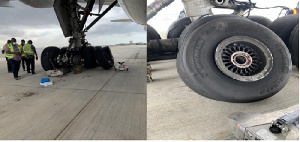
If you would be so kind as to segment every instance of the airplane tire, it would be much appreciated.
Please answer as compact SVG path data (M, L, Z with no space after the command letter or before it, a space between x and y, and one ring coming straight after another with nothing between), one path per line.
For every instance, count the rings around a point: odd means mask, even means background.
M65 54L67 50L68 47L63 47L59 50L61 50L61 55Z
M266 27L254 22L242 19L229 18L216 19L198 28L186 38L183 44L185 46L178 52L177 63L177 70L184 83L194 91L199 94L208 98L221 101L242 103L258 101L272 96L281 90L286 84L291 74L291 59L287 48L280 38ZM233 60L228 59L233 57ZM245 71L242 70L243 66Z
M271 23L273 22L269 19L265 17L261 16L249 16L248 19L250 19L250 20L258 23L267 27L270 23Z
M167 36L168 40L170 38L179 38L183 30L190 24L191 24L191 20L190 17L185 17L181 19L179 19L177 20L172 23L169 27Z
M268 27L270 29L280 37L284 42L288 48L290 52L292 52L289 46L289 40L291 33L299 22L299 16L298 14L296 15L289 15L282 17L279 18L273 21Z
M154 40L161 39L161 38L157 31L151 26L147 24L147 42L151 41L149 40Z
M291 36L289 40L289 47L290 47L292 51L291 53L292 57L292 61L294 65L296 65L297 68L299 68L299 23L294 29L291 34Z
M190 36L189 35L199 27L215 19L225 18L229 17L236 18L241 18L240 16L234 15L223 14L219 15L215 15L211 16L201 17L194 22L193 22L184 29L180 36L180 38L178 42L178 49L180 50L183 45L184 41L188 39L186 38Z
M108 53L107 54L114 64L114 58L110 49L108 46L106 46L102 48L102 50L104 53Z
M114 65L114 63L111 58L109 58L108 54L103 51L101 46L96 46L95 49L95 56L98 63L103 69L107 70L113 67Z
M95 48L91 46L88 46L84 48L84 52L83 56L84 60L84 67L87 68L95 68L97 67L95 53Z
M41 58L41 63L42 67L45 71L52 70L56 68L61 68L61 66L57 63L56 59L57 60L58 55L60 55L61 50L57 47L51 46L46 48L42 51Z

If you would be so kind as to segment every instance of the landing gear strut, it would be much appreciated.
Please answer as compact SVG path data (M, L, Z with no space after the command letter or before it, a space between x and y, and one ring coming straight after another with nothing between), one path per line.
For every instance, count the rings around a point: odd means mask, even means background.
M85 38L85 33L99 20L109 11L117 4L117 0L114 1L103 13L99 14L95 14L91 13L96 0L88 0L85 8L78 4L78 0L56 0L54 3L54 9L65 37L70 37L69 44L67 48L52 56L51 57L52 60L55 59L55 64L59 64L63 67L72 68L75 74L82 72L82 66L84 62L84 50L89 44ZM84 27L86 23L88 17L93 15L98 16L92 23L85 28ZM42 61L42 65L47 66L47 68L43 67L46 71L56 67L49 67L47 63ZM46 47L44 54L48 56L48 50ZM99 8L103 6L99 4ZM46 56L41 58L47 58Z

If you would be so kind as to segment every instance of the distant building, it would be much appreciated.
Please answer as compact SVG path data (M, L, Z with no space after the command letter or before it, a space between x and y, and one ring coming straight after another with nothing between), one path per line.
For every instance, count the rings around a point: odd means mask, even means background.
M136 45L146 45L146 43L141 42L137 42L139 43L136 43Z
M133 43L131 40L130 43L122 43L116 44L116 46L120 46L131 45L147 45L147 43L141 42Z
M133 41L129 41L130 45L133 45Z

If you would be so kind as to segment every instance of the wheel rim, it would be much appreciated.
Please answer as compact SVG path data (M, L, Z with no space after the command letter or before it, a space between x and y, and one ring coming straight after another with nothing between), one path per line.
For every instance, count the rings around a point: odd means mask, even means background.
M245 82L249 82L256 81L262 79L267 76L272 69L273 63L273 58L271 53L267 47L262 43L254 38L243 36L234 36L224 40L217 46L215 54L215 60L218 68L225 74L233 79Z

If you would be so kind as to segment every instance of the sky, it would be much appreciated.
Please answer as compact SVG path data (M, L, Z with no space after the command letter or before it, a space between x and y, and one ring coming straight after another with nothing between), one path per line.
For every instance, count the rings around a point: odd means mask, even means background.
M160 34L163 39L165 39L167 34L168 28L172 23L178 19L179 13L179 12L183 10L184 8L182 1L183 0L175 0L174 2L167 7L163 9L155 16L151 19L146 22L153 27ZM286 6L291 8L295 8L299 0L252 0L252 2L255 2L257 7L265 7L282 6ZM251 15L258 15L266 17L273 21L277 18L279 14L281 9L277 8L272 9L262 10L255 9L251 11ZM229 14L232 12L229 10L217 9L215 8L212 10L214 14ZM154 0L148 0L146 5L150 5Z
M55 13L53 8L33 8L22 3L18 1L10 1L15 8L10 8L0 7L0 45L4 45L8 39L14 36L19 44L21 39L25 39L26 43L30 39L32 40L34 45L38 48L43 48L49 46L55 46L60 47L67 46L69 38L64 37ZM132 22L110 22L110 20L121 19L128 19L128 17L123 11L121 7L115 7L93 26L86 35L86 39L93 45L112 45L120 43L129 43L129 41L138 42L146 42L146 32L143 26ZM87 25L97 17L90 17L88 20ZM96 4L93 10L97 14L98 9ZM104 6L101 11L103 11L108 6Z

